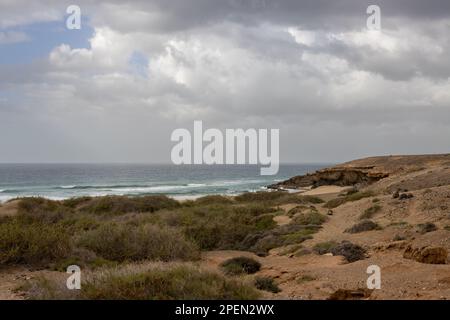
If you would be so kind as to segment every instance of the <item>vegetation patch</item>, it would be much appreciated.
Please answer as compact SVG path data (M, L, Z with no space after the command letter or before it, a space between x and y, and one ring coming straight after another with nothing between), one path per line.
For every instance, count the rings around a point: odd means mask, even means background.
M146 259L167 261L174 260L194 260L199 258L199 252L197 247L192 243L186 240L182 233L174 229L151 225L137 226L113 223L106 223L97 229L87 232L81 236L78 241L78 245L93 251L99 256L107 260L120 262L129 261L137 261Z
M337 242L333 241L329 241L325 242L318 243L313 247L313 251L318 254L321 255L332 252L332 249L336 247L338 244Z
M243 257L237 257L229 259L223 262L220 266L225 273L230 275L252 274L259 271L262 265L257 261L251 258L246 257L242 256Z
M290 203L303 204L319 204L324 202L321 198L314 196L303 196L298 194L281 191L277 191L267 192L262 191L260 192L250 192L244 193L235 197L235 201L240 202L258 202L263 203L270 206L286 204Z
M256 233L248 235L242 242L241 246L241 250L246 250L251 251L261 256L267 255L268 251L274 248L301 243L306 240L311 239L313 234L317 232L320 228L320 226L302 225L294 222L289 224L277 227L269 231Z
M347 233L359 233L367 231L376 230L378 230L382 228L376 223L370 220L364 220L360 222L345 230L344 232Z
M206 205L219 204L223 205L232 204L235 202L229 197L227 197L220 195L209 195L207 196L201 197L197 199L194 201L194 205Z
M83 282L80 290L68 290L65 286L65 281L58 281L42 278L32 281L21 288L29 299L71 299L104 300L202 300L210 299L227 300L243 300L259 298L259 294L253 286L232 279L228 279L218 274L200 269L190 264L169 264L134 265L129 265L118 268L101 270L88 275Z
M429 232L436 231L437 230L437 226L433 223L429 222L426 223L417 225L417 229L419 233L424 234Z
M359 218L362 219L369 219L373 217L374 215L380 211L381 211L382 207L379 205L374 205L368 208L361 214Z
M372 191L359 191L354 193L348 194L345 196L332 199L325 203L324 207L332 209L337 207L347 202L352 202L360 200L364 198L371 197L375 195Z
M139 196L135 197L121 196L109 196L93 198L82 206L79 210L96 214L121 214L133 212L139 213L148 212L153 212L164 209L173 209L181 206L179 202L164 195L151 195L147 196Z
M304 275L300 276L300 277L296 279L296 281L298 284L302 284L308 282L316 280L316 278L310 275Z
M327 217L314 210L309 211L311 212L306 213L302 213L294 218L294 222L299 224L302 225L318 225L316 226L322 225L326 220L327 222Z
M255 280L255 287L260 290L269 291L267 292L277 293L281 291L277 284L275 282L273 278L269 277L256 277Z
M342 241L342 242L333 248L332 247L331 253L334 255L339 255L344 257L349 263L365 259L366 251L365 249L358 245L352 243L348 241Z
M0 265L22 264L36 266L44 266L49 263L65 258L71 251L70 239L61 226L55 225L48 225L43 223L23 224L15 220L11 220L6 222L0 223Z

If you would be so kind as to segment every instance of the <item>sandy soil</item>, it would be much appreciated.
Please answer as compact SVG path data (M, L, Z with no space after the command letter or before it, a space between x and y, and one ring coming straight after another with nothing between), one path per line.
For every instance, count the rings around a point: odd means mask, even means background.
M328 186L320 186L318 187L302 193L302 195L309 195L314 196L328 194L338 194L345 191L349 189L349 187L345 187L330 185L326 185Z

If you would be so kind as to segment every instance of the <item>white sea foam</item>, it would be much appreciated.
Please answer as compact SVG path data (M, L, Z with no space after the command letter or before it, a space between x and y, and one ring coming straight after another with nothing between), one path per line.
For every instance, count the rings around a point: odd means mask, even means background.
M0 203L3 203L17 197L13 196L0 196Z

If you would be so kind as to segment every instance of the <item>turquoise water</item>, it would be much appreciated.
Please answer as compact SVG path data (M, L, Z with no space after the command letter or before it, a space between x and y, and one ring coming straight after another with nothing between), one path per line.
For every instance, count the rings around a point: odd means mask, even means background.
M183 166L167 165L121 164L0 164L0 198L1 202L17 197L32 196L40 196L52 199L63 199L80 196L165 194L180 198L211 194L236 194L248 191L256 191L263 190L266 185L328 166L324 164L290 164L280 165L279 173L274 176L260 176L260 166L242 165L187 165Z

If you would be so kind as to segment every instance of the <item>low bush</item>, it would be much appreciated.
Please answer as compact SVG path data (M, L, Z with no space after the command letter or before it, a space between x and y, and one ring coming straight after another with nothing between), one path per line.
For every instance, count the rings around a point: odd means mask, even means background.
M294 222L301 225L322 225L326 220L327 222L327 217L314 210L309 211L311 212L306 213L302 213L294 218Z
M21 198L18 204L18 218L21 222L25 223L29 223L38 222L49 224L58 222L73 213L72 209L63 205L61 202L55 201L37 197Z
M238 257L229 259L223 262L220 266L225 273L229 275L252 274L257 272L261 269L261 264L257 261L251 258L246 257Z
M366 253L365 249L358 245L352 243L348 241L342 241L342 242L331 249L331 253L334 255L339 255L344 257L349 263L365 259L365 255Z
M360 222L345 230L344 232L347 233L357 233L374 230L378 230L381 229L379 225L376 223L370 220L364 220Z
M167 261L174 260L194 260L200 257L197 247L192 243L186 240L180 232L174 229L159 227L152 225L137 226L113 223L105 223L97 229L84 233L78 241L78 245L93 251L99 256L108 260L121 262L126 261L137 261L146 259Z
M430 232L435 231L437 230L437 226L433 223L429 222L426 223L417 225L418 232L422 234L423 234Z
M290 193L282 191L275 191L267 192L261 191L263 192L247 192L235 197L236 202L261 202L265 204L270 206L286 204L291 203L304 204L311 203L315 204L319 204L324 202L321 198L314 196L303 196L296 193Z
M296 281L298 284L302 284L308 282L316 280L317 279L313 276L309 275L302 275L302 276L296 279Z
M22 264L36 266L43 266L49 263L57 261L64 258L70 254L71 250L71 245L69 237L61 226L57 225L49 225L42 223L35 223L23 224L15 220L10 220L12 221L0 223L0 265Z
M267 277L256 277L255 280L255 287L260 290L269 291L267 292L277 293L281 291L277 284L274 282L273 278Z
M187 238L194 242L203 250L215 250L217 249L230 250L240 249L242 241L249 235L269 230L276 227L276 223L273 220L273 215L268 213L274 212L276 209L253 204L241 205L236 206L224 205L196 206L187 208L183 208L169 212L164 211L156 215L161 219L161 225L165 224L182 229Z
M318 243L313 247L313 251L318 254L321 255L328 253L330 253L332 250L334 248L339 244L334 241L329 241L325 242Z
M309 207L304 205L298 205L300 206L296 206L288 211L287 214L288 216L292 218L293 216L306 210L310 208Z
M287 196L288 194L287 192L279 191L273 191L269 192L261 191L259 192L247 192L239 195L235 197L235 201L240 202L246 202L265 201L273 201Z
M375 205L368 208L361 214L359 218L362 219L369 219L373 217L374 215L380 211L381 211L382 207L379 205Z
M233 200L229 197L227 197L220 195L210 195L202 197L201 197L197 199L194 201L194 205L205 205L220 204L225 205L229 204L233 204Z
M330 200L326 203L325 203L324 207L332 209L337 207L347 202L352 202L360 200L364 198L371 197L375 194L371 191L359 191L354 193L353 193L346 195L347 196L337 198Z
M299 244L306 240L311 239L313 234L319 230L320 226L301 225L294 222L289 224L277 227L268 231L254 233L250 234L242 241L239 249L244 250L251 251L260 256L264 256L267 255L268 251L274 248L295 244Z
M210 299L225 300L243 300L259 298L259 293L250 285L224 277L218 274L200 269L190 264L176 264L129 265L117 268L102 270L87 276L83 282L80 290L70 290L60 284L65 282L42 278L32 281L21 288L29 299L76 299L99 300L202 300Z
M147 196L139 196L135 197L121 196L109 196L93 198L82 206L80 207L80 211L98 214L121 214L133 212L139 213L148 212L153 212L164 209L173 209L181 206L179 202L164 195L151 195Z

